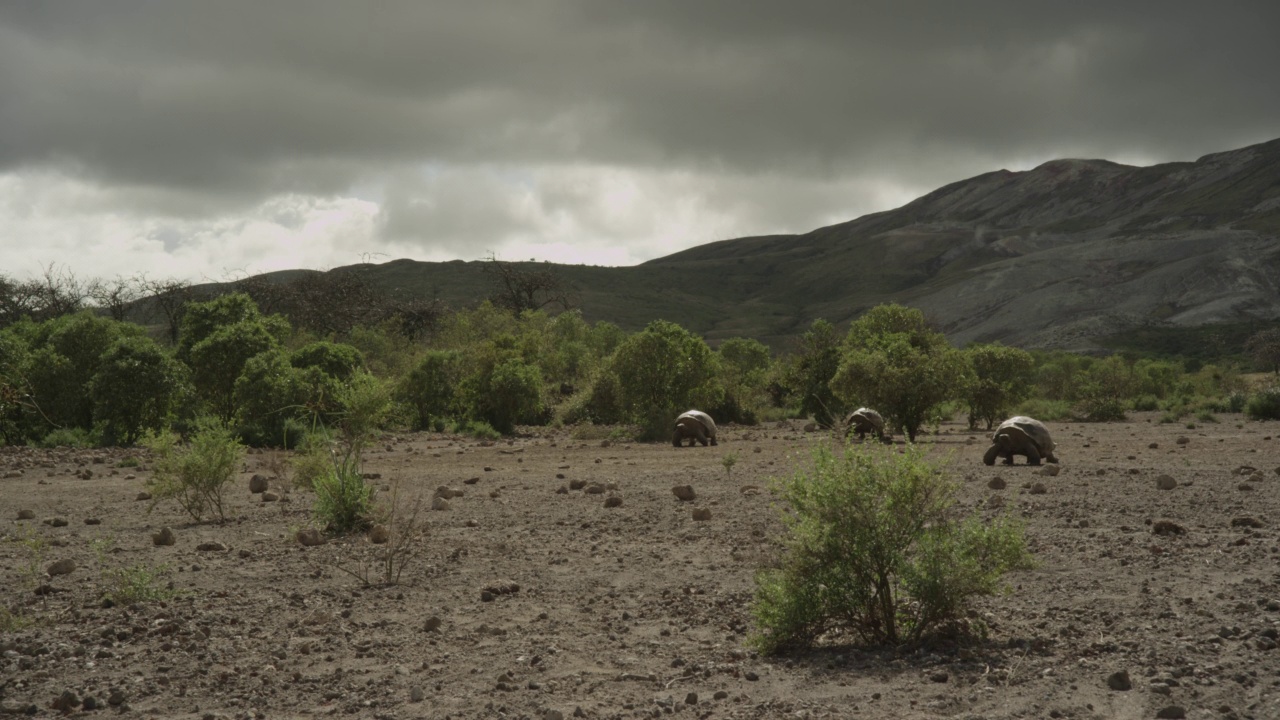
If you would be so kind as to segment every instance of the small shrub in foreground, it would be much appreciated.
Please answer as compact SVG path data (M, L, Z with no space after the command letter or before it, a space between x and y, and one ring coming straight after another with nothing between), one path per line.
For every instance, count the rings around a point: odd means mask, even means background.
M118 605L129 605L141 602L172 599L177 593L169 585L160 583L165 567L153 568L140 563L132 566L115 568L104 572L104 579L107 585L107 596Z
M148 486L154 498L152 507L161 500L173 499L196 521L202 521L207 514L214 513L219 520L225 520L223 501L224 489L239 469L245 451L232 430L221 423L211 419L204 419L197 424L197 429L186 446L182 445L177 435L169 432L149 436L143 442L153 453L153 471Z
M953 512L957 487L936 464L924 459L923 451L909 446L903 454L878 445L848 446L841 455L824 446L814 450L812 466L775 485L791 511L782 515L789 531L781 567L759 571L753 612L760 631L754 642L766 654L813 645L829 633L846 633L870 645L916 641L961 619L971 597L996 593L1004 572L1031 566L1020 527L1004 520L959 519Z

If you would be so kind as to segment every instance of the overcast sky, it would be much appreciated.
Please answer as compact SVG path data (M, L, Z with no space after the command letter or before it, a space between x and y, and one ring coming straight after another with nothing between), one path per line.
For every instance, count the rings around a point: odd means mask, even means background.
M0 273L23 278L53 264L85 277L131 276L219 279L286 268L328 268L365 261L478 259L495 252L500 258L626 266L709 241L751 235L805 231L899 205L948 182L1001 168L1021 170L1056 157L1095 157L1136 164L1182 160L1280 137L1280 2L818 2L541 0L430 2L0 0Z

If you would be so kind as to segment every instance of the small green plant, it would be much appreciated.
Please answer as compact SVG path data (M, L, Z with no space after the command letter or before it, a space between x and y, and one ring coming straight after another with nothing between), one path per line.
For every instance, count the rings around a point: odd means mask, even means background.
M728 452L722 459L721 463L725 469L727 477L731 480L731 473L732 469L738 461L738 455L733 452Z
M1135 398L1132 402L1132 408L1134 411L1141 412L1155 411L1159 409L1159 400L1155 395L1147 394Z
M1066 401L1038 398L1023 402L1015 408L1014 414L1029 416L1047 422L1067 420L1072 417L1070 404Z
M1245 408L1245 412L1248 417L1255 420L1275 420L1280 419L1280 386L1275 386L1260 391L1250 398Z
M131 566L108 569L102 573L107 589L107 596L117 605L131 605L136 603L172 599L177 593L170 585L161 585L161 576L167 571L164 566L153 568L140 563Z
M141 464L140 460L134 456L127 456L119 461L117 464L117 468L138 468Z
M99 444L97 439L91 431L77 427L58 428L47 434L36 444L42 448L52 448L65 447L82 449L95 447Z
M1170 424L1179 422L1181 419L1181 415L1172 411L1166 411L1161 416L1158 422L1162 424Z
M9 540L22 546L26 557L20 569L24 584L29 587L33 587L38 584L43 572L42 567L47 547L46 540L29 528L22 527L19 531L17 536L10 536Z
M0 635L16 632L24 629L30 625L31 621L20 612L13 610L6 606L0 605Z
M503 436L487 422L482 420L464 420L466 421L452 422L448 428L449 433L463 435L482 440L495 440L499 439Z
M337 431L337 442L329 449L331 464L311 480L311 484L317 495L313 509L317 517L330 532L345 533L364 529L369 526L375 487L365 482L363 475L363 451L374 438L381 424L391 410L391 398L387 385L363 371L357 371L339 390L338 399L341 410Z
M1197 413L1196 419L1203 423L1218 423L1219 419L1214 414L1214 413L1208 410L1203 410Z
M1192 430L1196 429L1196 424L1193 422L1188 422L1185 426L1186 429Z
M766 654L812 645L831 633L849 634L866 643L891 645L924 639L929 632L959 625L970 598L999 591L1004 573L1033 565L1019 526L1000 518L986 522L977 517L958 519L953 512L958 485L946 478L941 467L925 459L923 450L910 446L902 453L880 445L848 446L840 455L824 444L814 450L812 466L774 484L788 507L782 516L788 530L781 567L759 571L753 612L760 631L754 642Z
M195 521L201 521L209 514L215 514L219 520L225 520L223 493L226 486L237 472L244 457L244 449L230 429L216 420L206 418L199 421L188 445L181 445L177 435L169 432L148 436L143 443L151 449L154 458L152 476L148 484L154 498L151 508L161 500L174 499Z
M399 584L402 573L414 561L424 548L423 538L426 533L425 524L421 522L422 496L418 494L411 504L403 498L401 481L393 482L389 498L374 511L378 525L370 532L384 532L383 541L372 550L372 561L367 553L352 566L336 564L336 568L358 580L365 586L373 586L380 571L380 584L390 586Z

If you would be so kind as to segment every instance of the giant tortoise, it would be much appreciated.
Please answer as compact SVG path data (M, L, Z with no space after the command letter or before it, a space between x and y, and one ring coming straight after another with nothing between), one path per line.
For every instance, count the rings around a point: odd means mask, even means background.
M880 413L869 408L861 407L846 417L845 423L847 435L856 433L859 440L864 440L869 433L882 442L887 443L892 442L891 436L885 432L885 422Z
M684 439L689 438L689 446L693 446L694 442L700 442L703 446L712 445L717 445L717 430L714 420L706 413L696 410L690 410L680 415L676 420L673 438L673 445L680 448Z
M996 430L992 438L993 445L985 453L983 461L987 465L993 465L998 457L1004 457L1004 464L1013 464L1013 455L1025 455L1028 465L1039 465L1042 458L1052 463L1059 462L1054 453L1056 446L1044 424L1037 420L1024 416L1015 416L1003 422Z

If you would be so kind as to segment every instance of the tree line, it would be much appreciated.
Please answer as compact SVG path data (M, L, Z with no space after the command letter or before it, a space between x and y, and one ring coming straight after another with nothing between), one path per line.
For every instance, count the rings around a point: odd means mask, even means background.
M261 277L220 285L216 296L204 296L186 282L139 279L84 283L50 268L42 278L19 282L0 275L0 440L7 444L134 444L147 433L190 428L203 418L214 418L250 444L292 446L310 433L336 425L346 411L343 390L354 382L382 384L394 400L387 426L491 435L513 433L518 425L620 425L636 439L664 438L675 415L694 406L710 413L718 422L749 423L802 416L832 427L858 406L874 407L911 440L946 418L965 415L972 427L989 427L1016 411L1046 419L1113 420L1132 410L1163 410L1166 421L1246 409L1263 418L1280 400L1273 391L1249 392L1238 367L1205 365L1190 373L1180 362L1124 356L1093 357L1060 352L1031 352L990 342L956 348L917 310L892 304L871 308L841 333L828 321L816 319L788 352L776 353L752 338L730 338L715 348L678 324L658 320L631 334L606 321L587 323L555 279L495 270L495 296L478 307L458 310L376 291L355 272L311 273L275 283ZM1256 363L1268 371L1280 366L1280 331L1267 330L1249 342Z

